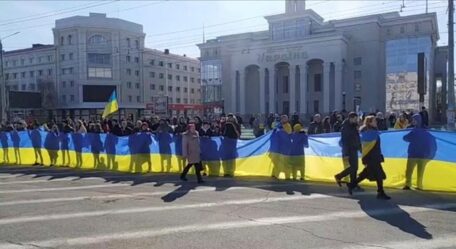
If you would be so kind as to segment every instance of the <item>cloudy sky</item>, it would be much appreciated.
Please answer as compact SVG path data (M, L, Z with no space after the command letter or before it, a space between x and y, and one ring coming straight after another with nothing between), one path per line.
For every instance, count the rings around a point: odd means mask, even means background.
M20 33L3 41L4 50L11 50L29 47L34 43L52 44L53 40L52 30L56 19L77 15L87 15L91 12L105 13L110 17L120 18L142 24L146 35L146 47L161 49L169 48L172 53L185 54L196 57L199 53L195 44L203 41L203 25L206 40L218 36L243 32L263 30L267 28L267 24L263 16L284 12L284 0L256 1L243 1L239 0L225 1L208 0L204 1L179 0L147 1L120 1L106 0L104 1L0 1L0 38L19 31ZM344 18L385 12L400 11L403 0L364 1L316 0L307 2L307 7L314 10L327 20ZM429 12L436 12L438 17L440 36L439 45L447 45L447 0L429 0ZM404 0L405 6L401 14L408 15L425 12L426 0Z

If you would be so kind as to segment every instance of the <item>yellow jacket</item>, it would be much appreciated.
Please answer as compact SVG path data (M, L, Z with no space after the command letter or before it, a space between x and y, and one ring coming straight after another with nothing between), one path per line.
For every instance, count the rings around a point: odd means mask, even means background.
M292 132L292 128L290 124L291 123L287 123L282 125L283 126L283 130L288 134L291 134Z
M394 129L406 129L408 126L409 125L408 120L405 119L402 123L399 119L398 119L395 124Z

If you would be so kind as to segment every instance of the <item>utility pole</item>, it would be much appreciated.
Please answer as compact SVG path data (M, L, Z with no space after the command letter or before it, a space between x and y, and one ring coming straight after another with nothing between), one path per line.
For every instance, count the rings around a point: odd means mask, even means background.
M449 0L448 3L448 49L449 53L448 58L448 98L448 106L447 115L448 129L455 129L455 92L454 85L455 87L454 80L454 9L453 0Z

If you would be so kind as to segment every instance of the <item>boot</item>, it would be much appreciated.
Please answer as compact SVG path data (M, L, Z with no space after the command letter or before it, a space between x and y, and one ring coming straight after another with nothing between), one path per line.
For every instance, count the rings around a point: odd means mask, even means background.
M378 191L377 198L378 199L386 200L390 200L391 198L390 196L386 195L384 191Z
M341 178L337 175L335 175L334 178L336 182L339 187L342 187L342 183Z
M349 183L346 184L348 191L348 192L350 196L353 195L353 191L354 187Z

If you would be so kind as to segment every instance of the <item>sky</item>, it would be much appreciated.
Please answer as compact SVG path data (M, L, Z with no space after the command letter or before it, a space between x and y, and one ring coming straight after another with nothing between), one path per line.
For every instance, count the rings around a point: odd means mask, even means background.
M266 15L283 13L285 8L284 0L251 1L239 0L226 1L210 0L201 1L183 0L129 1L103 0L105 1L0 1L0 39L16 32L20 33L3 40L3 46L6 51L30 47L34 43L53 44L53 38L52 29L57 19L78 15L87 15L91 12L100 13L106 13L108 17L120 18L143 25L146 35L145 46L149 48L162 49L168 48L172 53L198 57L199 51L196 44L203 42L203 32L206 40L224 35L263 30L267 29ZM323 17L325 21L381 13L400 11L403 4L401 15L411 15L425 12L426 0L357 0L353 1L335 0L306 0L306 8L312 9ZM428 0L429 12L437 12L440 37L438 45L446 45L448 41L447 22L447 0Z

